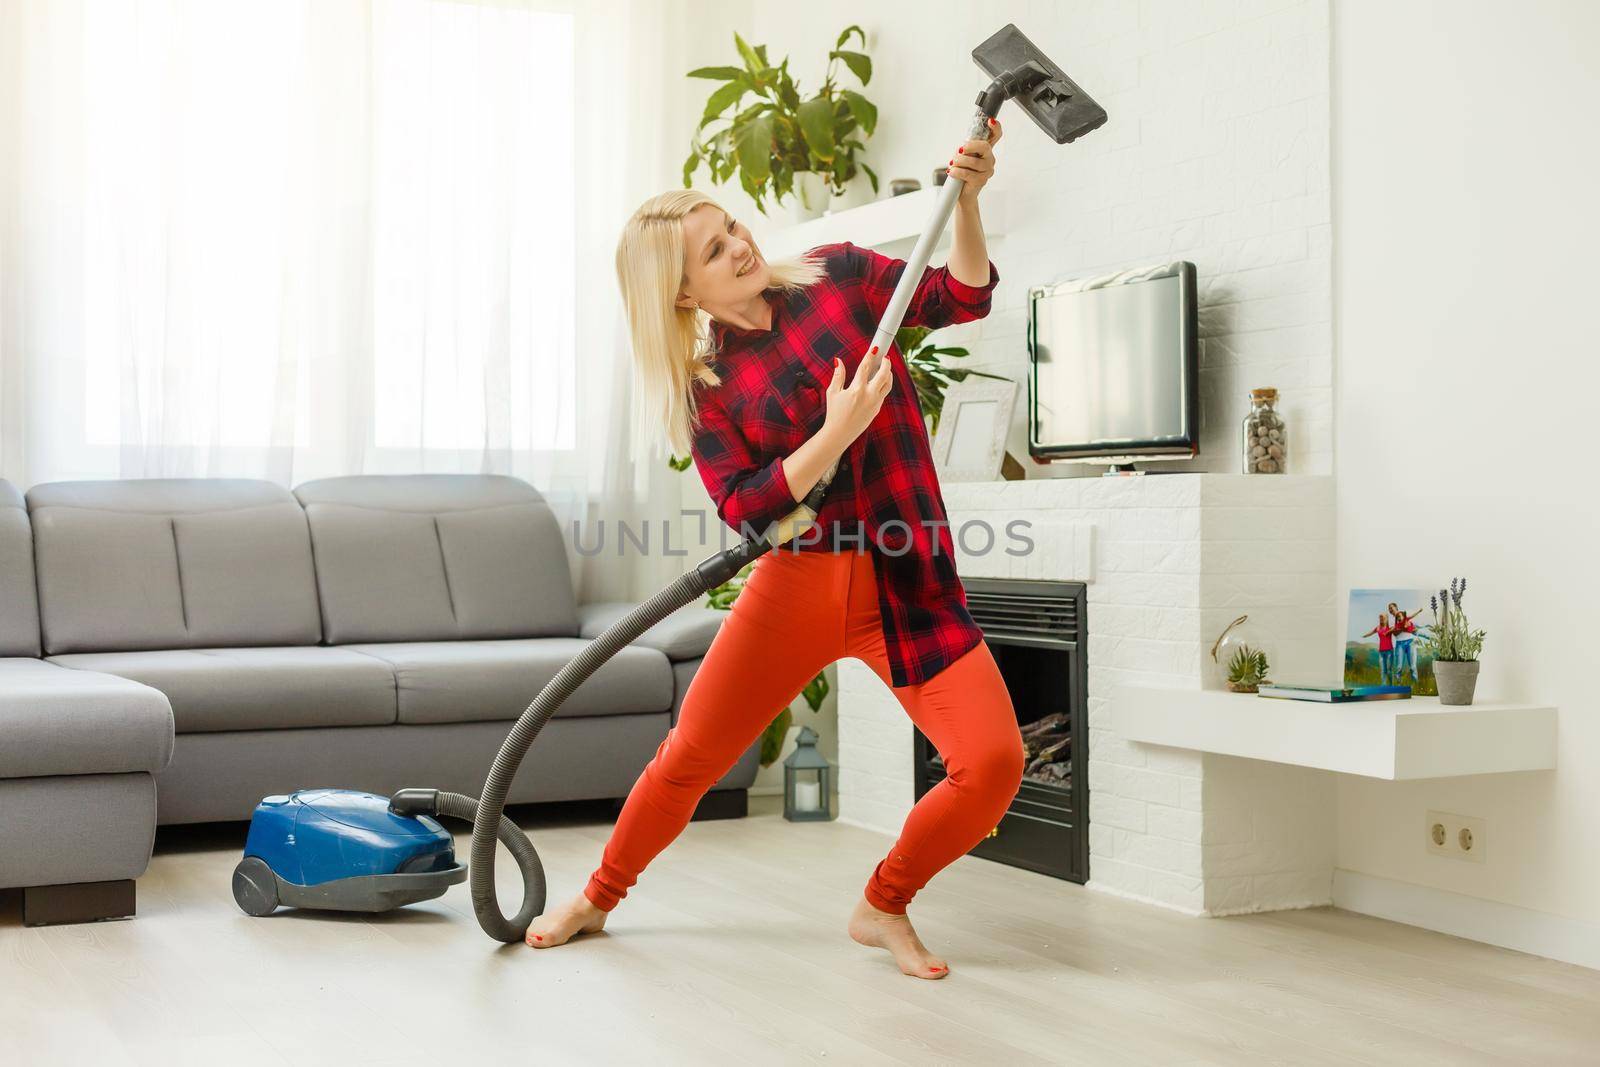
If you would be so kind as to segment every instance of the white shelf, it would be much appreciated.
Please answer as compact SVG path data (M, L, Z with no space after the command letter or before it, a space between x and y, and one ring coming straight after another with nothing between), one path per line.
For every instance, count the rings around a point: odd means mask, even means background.
M772 231L763 242L763 251L770 258L791 255L821 245L848 240L861 247L876 247L913 239L920 235L933 215L942 187L931 187L898 196L889 196L858 206ZM1002 235L997 222L1005 216L999 190L988 189L981 196L985 236L991 238ZM938 247L948 243L952 227L947 224Z
M1554 769L1556 754L1557 713L1554 707L1485 702L1466 707L1444 706L1431 697L1332 704L1271 698L1222 691L1123 685L1112 691L1113 729L1128 740L1394 780Z

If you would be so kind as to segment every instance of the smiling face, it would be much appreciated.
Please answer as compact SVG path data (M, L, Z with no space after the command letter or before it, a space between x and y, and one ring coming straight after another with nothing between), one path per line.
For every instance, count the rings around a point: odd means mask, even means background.
M760 255L748 229L713 204L702 204L688 213L682 220L685 252L685 281L677 303L679 307L699 306L716 317L719 309L744 306L772 283L769 265Z

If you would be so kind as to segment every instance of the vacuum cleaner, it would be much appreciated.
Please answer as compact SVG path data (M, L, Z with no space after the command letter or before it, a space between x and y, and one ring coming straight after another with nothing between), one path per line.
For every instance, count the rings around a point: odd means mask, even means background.
M839 465L835 462L791 514L736 546L706 559L600 634L558 672L516 721L494 760L480 798L433 789L407 788L387 798L356 790L316 789L265 798L253 814L244 855L233 876L234 899L248 915L262 916L284 906L377 912L434 898L470 876L470 898L481 928L497 942L518 943L546 903L546 883L542 864L530 839L503 813L509 788L528 749L560 705L611 657L656 623L734 577L750 562L793 539L816 519ZM987 138L989 121L1009 99L1058 144L1066 144L1106 123L1107 113L1014 26L1009 23L973 50L973 60L992 80L979 94L966 139ZM954 179L944 182L936 208L914 248L856 375L871 375L886 356L933 250L955 207L964 183ZM495 894L496 841L506 844L523 877L523 900L515 916L505 917ZM451 836L435 817L463 820L473 825L469 866L456 862Z

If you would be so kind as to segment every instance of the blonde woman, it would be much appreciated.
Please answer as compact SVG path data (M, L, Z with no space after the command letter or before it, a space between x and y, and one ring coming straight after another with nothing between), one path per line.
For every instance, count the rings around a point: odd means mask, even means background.
M906 906L935 873L971 849L997 824L1020 786L1025 754L1013 707L993 657L966 607L919 403L903 357L891 348L871 377L855 373L906 263L845 242L816 248L797 261L768 263L744 226L701 192L662 193L643 204L627 223L617 249L617 268L648 418L678 454L689 451L722 520L746 536L788 516L835 462L839 468L814 526L758 560L684 696L677 720L631 790L597 868L579 895L534 920L526 937L530 947L551 947L601 927L649 862L683 830L701 798L820 669L843 657L859 657L879 674L942 757L947 774L915 804L896 842L872 871L845 927L855 942L887 950L904 974L931 979L947 975L948 963L919 940ZM977 195L992 174L999 124L992 123L989 139L966 142L950 164L951 180L962 180L948 265L925 270L904 323L936 327L986 316L998 275L988 256L977 207Z

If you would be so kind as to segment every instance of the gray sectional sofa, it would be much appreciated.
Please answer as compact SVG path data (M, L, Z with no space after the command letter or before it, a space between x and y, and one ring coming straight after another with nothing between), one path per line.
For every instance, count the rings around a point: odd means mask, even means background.
M476 795L510 724L561 666L630 605L576 603L561 533L549 507L532 485L496 475L351 476L310 482L293 491L251 480L195 479L50 483L25 494L0 481L0 888L23 886L25 922L69 921L133 914L134 880L148 864L156 824L246 819L262 796L305 787L340 786L386 793L421 784ZM580 687L541 732L510 794L511 803L623 797L661 743L725 613L691 605L651 628ZM702 802L699 817L741 816L758 763L754 744Z

